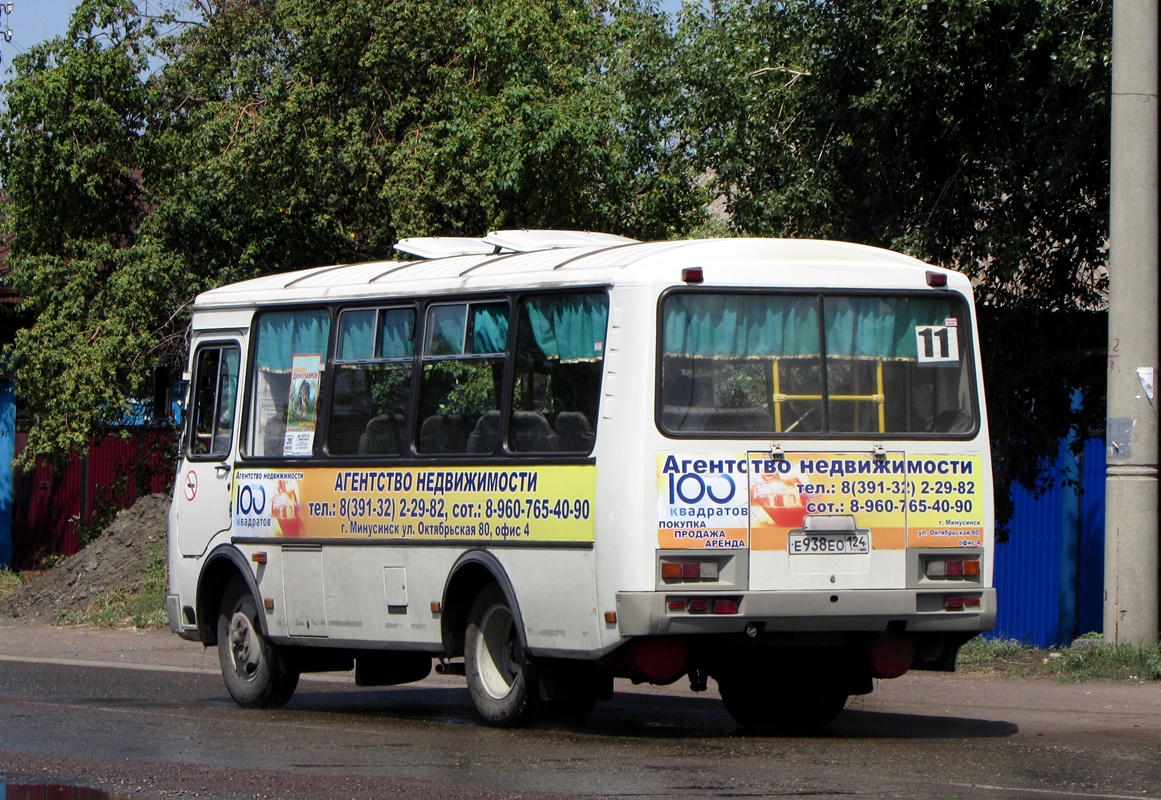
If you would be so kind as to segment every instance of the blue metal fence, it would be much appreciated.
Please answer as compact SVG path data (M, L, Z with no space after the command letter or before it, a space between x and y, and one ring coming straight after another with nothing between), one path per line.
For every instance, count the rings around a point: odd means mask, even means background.
M1064 442L1051 472L1056 479L1050 490L1039 496L1017 485L1011 490L1015 508L1008 541L996 547L994 581L998 593L999 612L992 638L1009 638L1044 648L1068 643L1079 634L1101 631L1103 623L1105 448L1102 439L1089 438L1078 458Z
M13 381L4 380L0 382L0 569L12 567L12 526L13 480L12 464L15 450L16 420L16 406Z

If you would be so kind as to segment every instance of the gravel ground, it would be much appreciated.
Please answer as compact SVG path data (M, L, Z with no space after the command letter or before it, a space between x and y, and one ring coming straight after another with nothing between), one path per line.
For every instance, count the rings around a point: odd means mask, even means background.
M166 533L169 498L159 494L141 498L133 507L121 511L105 531L75 555L51 569L30 579L13 593L0 600L0 618L18 618L51 623L89 613L105 594L132 594L142 587L151 556L156 553L164 560L166 549Z

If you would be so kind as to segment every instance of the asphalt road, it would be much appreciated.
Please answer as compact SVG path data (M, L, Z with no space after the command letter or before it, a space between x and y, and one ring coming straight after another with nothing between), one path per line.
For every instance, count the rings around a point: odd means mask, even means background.
M576 730L545 724L517 731L490 730L475 722L462 679L438 677L395 689L357 689L347 676L306 676L287 709L261 712L240 710L227 697L213 653L161 631L143 634L69 630L0 623L0 777L9 784L48 783L101 788L123 798L197 797L360 798L729 798L798 797L951 798L1161 798L1161 685L1100 682L1067 687L1050 681L915 673L879 684L873 695L854 699L825 735L805 738L751 737L737 730L712 691L694 696L681 685L658 690L618 684L616 697L599 705L588 723Z

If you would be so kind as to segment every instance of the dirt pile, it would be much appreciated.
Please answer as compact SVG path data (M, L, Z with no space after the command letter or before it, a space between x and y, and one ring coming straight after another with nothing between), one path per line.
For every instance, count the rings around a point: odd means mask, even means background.
M130 508L120 511L106 530L74 556L26 583L12 594L0 601L0 616L25 618L52 623L88 613L105 596L110 594L129 595L141 589L151 560L159 557L165 562L169 497L157 494L142 498Z

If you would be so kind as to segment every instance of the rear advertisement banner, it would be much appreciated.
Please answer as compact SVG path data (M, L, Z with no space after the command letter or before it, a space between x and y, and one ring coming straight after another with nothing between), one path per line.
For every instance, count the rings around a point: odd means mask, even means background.
M843 553L911 547L979 547L983 545L984 507L984 479L980 455L836 453L788 453L775 458L768 452L696 454L658 454L658 547L665 549L751 548L759 551L822 546L850 538Z

